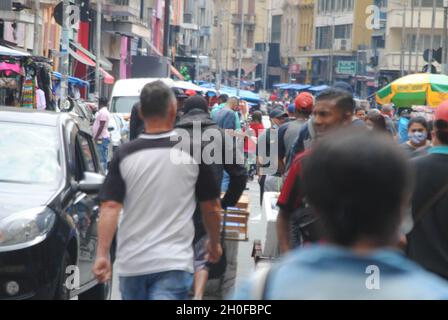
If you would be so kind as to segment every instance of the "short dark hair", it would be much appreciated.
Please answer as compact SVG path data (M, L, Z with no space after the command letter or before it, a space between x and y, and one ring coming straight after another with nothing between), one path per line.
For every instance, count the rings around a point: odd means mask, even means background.
M255 111L252 116L252 120L260 123L262 122L262 112L258 111Z
M174 102L176 99L172 90L165 84L161 81L157 81L145 85L141 92L140 97L140 102L142 115L144 118L161 117L166 117L167 115L170 104Z
M448 122L443 120L438 120L434 122L434 127L435 133L438 139L442 144L447 145L448 145Z
M223 103L227 103L227 102L229 98L230 97L226 94L221 94L218 98L218 100L222 102Z
M420 116L413 118L412 117L409 121L408 126L408 130L410 129L413 124L418 123L416 124L420 124L427 130L425 131L429 131L429 124L427 120L423 117Z
M354 110L355 115L358 111L366 111L364 107L360 106L357 106Z
M321 92L316 98L316 103L320 101L327 101L331 100L336 102L336 106L341 112L346 113L353 113L356 105L355 101L352 95L347 91L335 88L330 88Z
M108 99L105 97L100 97L98 101L98 103L99 107L103 107L108 106Z
M372 135L366 130L351 128L341 130L317 143L316 147L308 157L304 159L303 178L305 197L324 227L325 236L334 243L345 246L350 246L363 239L371 241L380 246L390 245L395 240L401 221L401 209L403 201L410 194L413 182L409 164L404 153L396 147L390 139L385 139L380 135Z
M374 112L376 113L371 112L373 113L368 113L367 118L367 120L370 120L374 125L374 129L378 131L388 133L387 125L385 117L382 114L378 113Z

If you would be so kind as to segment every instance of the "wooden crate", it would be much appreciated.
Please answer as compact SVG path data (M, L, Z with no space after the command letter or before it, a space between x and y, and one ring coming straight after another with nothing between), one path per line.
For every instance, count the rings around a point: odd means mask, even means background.
M236 241L249 241L248 234L248 228L249 212L236 208L232 209L229 209L226 214L222 211L222 219L224 222L224 215L225 217L225 240Z
M245 211L248 211L249 209L249 205L250 201L249 200L249 196L247 193L243 193L240 198L238 202L235 207L241 209ZM222 193L221 196L221 198L224 197L225 193Z

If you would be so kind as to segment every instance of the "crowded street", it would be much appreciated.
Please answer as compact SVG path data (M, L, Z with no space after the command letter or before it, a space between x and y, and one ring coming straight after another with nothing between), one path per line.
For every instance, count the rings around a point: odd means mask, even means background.
M164 311L181 316L245 315L266 317L279 314L277 301L332 300L448 300L448 1L320 0L209 0L3 0L0 5L0 300L164 300L173 303Z

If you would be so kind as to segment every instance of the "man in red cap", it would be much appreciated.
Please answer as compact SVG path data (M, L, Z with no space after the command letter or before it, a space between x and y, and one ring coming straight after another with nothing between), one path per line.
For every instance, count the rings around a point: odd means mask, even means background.
M279 165L282 172L284 171L285 159L289 151L296 141L303 126L308 120L313 110L314 104L314 98L309 92L304 92L299 94L296 98L294 102L295 108L295 120L287 123L280 127L278 133L279 148L278 152L279 160Z
M444 101L435 111L433 135L433 148L430 149L428 155L412 160L416 170L416 181L414 193L412 201L412 211L414 223L413 229L407 236L408 245L407 250L408 256L420 264L425 268L448 280L448 101Z

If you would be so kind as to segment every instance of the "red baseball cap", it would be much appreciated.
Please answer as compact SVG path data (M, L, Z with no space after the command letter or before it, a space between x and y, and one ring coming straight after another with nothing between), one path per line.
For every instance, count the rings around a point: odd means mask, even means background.
M435 121L442 120L448 122L448 100L446 101L445 101L441 104L439 106L436 110L434 119Z
M296 111L303 112L311 113L313 109L314 105L314 99L313 95L307 92L303 92L298 95L295 100L295 105Z

